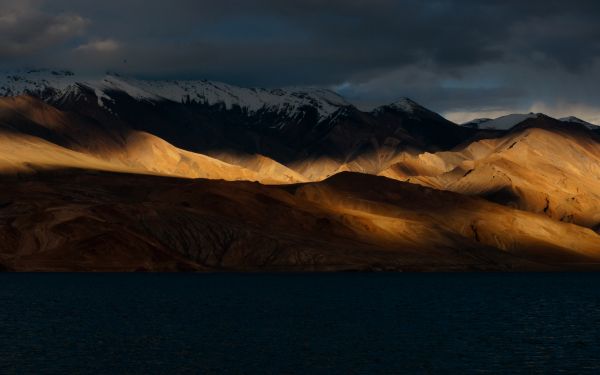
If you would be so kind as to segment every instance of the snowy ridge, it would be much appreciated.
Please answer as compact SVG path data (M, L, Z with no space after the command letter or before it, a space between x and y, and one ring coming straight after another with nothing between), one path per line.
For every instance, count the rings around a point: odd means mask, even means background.
M461 124L461 126L483 129L500 130L508 130L522 122L530 118L537 118L544 115L540 113L531 113L527 114L511 114L496 118L497 119L486 119L488 118L475 119L465 123ZM600 126L592 124L574 116L559 118L559 121L567 123L574 123L583 125L590 129L599 129Z
M401 98L395 102L388 105L388 107L401 110L405 112L411 113L415 113L415 109L422 107L419 104L408 98L404 97L405 98Z
M409 98L403 97L392 103L378 107L373 110L373 113L381 113L386 111L390 109L403 112L410 114L414 114L418 109L425 109L414 101Z
M483 123L488 122L493 120L489 118L477 118L472 120L461 124L461 126L469 127L478 129L477 128Z
M569 117L564 117L559 119L559 121L563 122L580 124L583 125L589 129L599 129L600 127L599 125L597 125L593 124L574 116L567 116Z
M184 103L192 102L210 105L223 105L227 110L237 106L251 113L266 110L293 117L300 115L302 107L308 106L316 108L322 121L340 108L350 105L345 99L330 90L319 88L305 88L295 87L279 89L243 88L222 83L203 80L193 81L157 81L130 79L110 74L103 77L80 77L68 71L30 70L11 73L0 76L0 96L14 96L26 93L59 97L79 86L84 86L93 90L98 98L98 104L102 106L112 100L109 94L113 91L124 92L138 100L154 101L167 100Z
M511 114L503 116L497 118L492 120L488 119L478 119L474 120L462 125L465 126L471 126L475 125L478 129L501 130L508 130L522 122L530 118L536 118L542 114L536 113L530 113L528 114Z
M0 96L14 96L26 93L41 93L48 89L54 92L66 92L66 90L77 82L72 72L66 71L27 70L29 71L21 71L3 74L0 77Z
M411 118L419 120L427 119L429 120L434 119L448 121L437 113L426 108L409 98L403 97L389 104L377 107L371 113L377 116L389 112L402 113Z

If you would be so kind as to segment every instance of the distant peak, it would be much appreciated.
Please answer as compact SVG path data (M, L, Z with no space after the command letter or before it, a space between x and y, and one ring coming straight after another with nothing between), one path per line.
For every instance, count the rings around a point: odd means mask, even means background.
M424 111L431 112L420 105L411 99L407 97L403 97L389 104L383 105L374 109L373 113L377 114L386 112L387 111L402 112L410 114L415 114L415 112Z
M567 123L573 123L583 125L589 128L593 129L597 129L599 125L596 125L581 119L575 116L569 116L567 117L559 118L559 121Z
M565 117L559 118L560 121L564 121L569 122L567 121L579 122L583 122L585 121L575 116L569 116Z
M565 122L569 122L583 124L592 125L592 124L575 116L567 116L569 117L564 117L559 119L560 121Z
M403 110L403 111L412 113L417 108L421 108L421 106L417 103L411 99L407 97L402 97L396 101L386 106L393 108Z
M471 120L467 122L460 124L462 125L479 124L493 120L490 118L477 118L472 120Z
M482 125L493 120L490 118L477 118L463 123L462 122L461 126L471 128L478 129L482 127Z
M472 127L481 129L496 130L508 130L528 119L536 118L549 117L541 113L535 113L531 112L526 114L517 114L519 113L505 115L494 119L489 119L483 118L470 121L461 126Z

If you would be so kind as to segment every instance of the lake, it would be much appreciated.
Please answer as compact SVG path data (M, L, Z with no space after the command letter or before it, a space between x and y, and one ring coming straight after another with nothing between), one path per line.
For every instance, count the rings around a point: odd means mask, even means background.
M295 374L484 373L532 373L559 372L598 373L600 369L600 273L504 273L404 274L380 273L294 274L20 274L0 273L0 373L105 373Z

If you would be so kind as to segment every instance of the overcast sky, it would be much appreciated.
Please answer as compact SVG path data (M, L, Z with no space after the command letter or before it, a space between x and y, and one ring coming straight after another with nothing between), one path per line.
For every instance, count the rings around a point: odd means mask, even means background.
M81 72L102 72L110 70L143 78L208 78L246 86L313 85L333 88L361 107L366 108L407 96L455 121L514 112L540 111L557 116L572 114L600 124L600 1L424 0L391 1L385 0L260 0L256 1L142 0L0 0L0 67L4 69L37 67L66 68Z

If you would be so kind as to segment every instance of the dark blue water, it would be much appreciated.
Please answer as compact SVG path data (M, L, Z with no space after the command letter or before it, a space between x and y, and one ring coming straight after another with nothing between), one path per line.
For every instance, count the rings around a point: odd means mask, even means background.
M321 274L297 275L107 274L0 274L0 373L105 373L300 374L455 373L474 372L497 373L600 372L600 274Z

